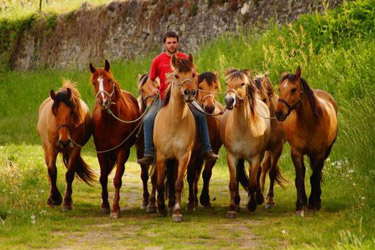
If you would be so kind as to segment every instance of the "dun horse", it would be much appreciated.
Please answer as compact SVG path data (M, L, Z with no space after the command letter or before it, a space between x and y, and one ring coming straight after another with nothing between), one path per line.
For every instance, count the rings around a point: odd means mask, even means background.
M56 185L57 173L56 162L56 158L59 152L63 154L63 162L67 168L66 177L67 186L64 199L63 210L71 210L73 201L71 197L72 193L72 183L75 175L87 183L93 181L94 175L80 155L81 147L75 144L83 145L89 140L91 133L91 119L87 105L80 99L80 95L74 84L67 80L65 80L61 89L56 93L52 90L50 92L50 97L45 100L41 105L39 109L39 118L37 126L37 131L42 141L46 165L47 165L50 182L50 192L47 204L51 206L59 206L62 202L62 197Z
M175 204L173 210L173 220L179 223L182 219L181 208L181 194L183 187L184 177L191 157L192 151L196 143L196 126L194 117L187 104L195 99L197 84L192 54L188 59L183 59L172 56L171 62L173 70L168 77L170 84L165 100L164 105L156 116L154 130L154 142L156 153L157 192L158 190L157 200L158 210L161 215L165 215L166 211L164 197L164 178L166 161L170 158L178 161L178 169L177 178L175 184Z
M280 169L278 164L278 160L281 154L283 149L284 139L283 124L275 118L275 112L278 101L278 97L275 93L269 77L266 74L255 77L255 84L259 91L260 97L263 101L269 108L270 113L271 131L269 141L266 150L264 158L262 162L262 166L261 185L262 191L264 191L265 179L267 173L269 170L269 175L270 181L269 188L266 201L266 209L275 206L274 193L274 184L275 180L283 189L285 180L281 174Z
M140 115L137 100L128 92L120 89L120 85L116 81L110 71L110 65L106 59L104 69L97 69L90 63L90 69L92 74L91 81L94 87L97 100L94 107L93 116L93 135L101 171L100 180L102 187L102 202L101 207L103 213L110 213L110 206L108 200L108 191L107 187L108 177L115 164L117 167L114 179L115 192L111 216L113 218L118 218L120 215L119 201L120 197L120 190L122 183L121 179L125 170L125 164L129 156L131 146L135 143L139 125L137 119ZM147 189L148 171L148 166L141 166L142 170L141 176L144 190L142 207L145 207L148 203L149 194ZM137 146L137 158L143 157L143 146Z
M197 100L199 104L208 115L206 115L207 122L209 131L210 141L214 153L217 155L222 144L219 133L221 115L224 110L223 106L218 102L216 101L217 95L217 91L220 90L220 84L217 73L206 72L199 75L198 80L198 95ZM189 210L194 210L198 204L198 200L197 196L198 192L198 182L201 174L204 161L198 154L194 154L195 158L191 163L188 168L189 196L189 202L188 206ZM209 184L212 173L212 169L216 162L216 160L212 161L206 161L203 173L203 187L200 198L200 204L208 208L211 207L209 192Z
M226 107L229 111L225 112L221 121L220 128L220 136L227 150L227 159L230 177L229 190L230 188L230 201L229 210L227 213L227 218L235 218L240 202L238 177L236 171L237 165L241 159L249 161L249 171L250 175L249 179L248 192L249 199L247 207L249 210L254 211L258 204L262 204L264 200L262 192L259 183L260 172L259 169L269 139L270 131L270 120L262 118L271 116L269 110L265 103L259 100L257 96L257 90L255 86L248 70L238 70L234 69L226 72L225 77L227 86L225 99Z
M303 216L304 212L303 207L308 205L309 210L319 210L321 207L321 185L322 170L325 160L329 155L332 147L336 139L338 130L337 113L337 105L332 96L323 90L311 89L307 83L301 76L301 69L298 67L295 74L291 74L283 73L279 86L280 95L276 111L276 116L278 120L283 121L285 137L291 146L291 155L295 167L296 175L295 183L297 191L296 214ZM305 174L304 155L308 156L310 160L310 165L313 171L310 178L311 192L308 203L304 185Z

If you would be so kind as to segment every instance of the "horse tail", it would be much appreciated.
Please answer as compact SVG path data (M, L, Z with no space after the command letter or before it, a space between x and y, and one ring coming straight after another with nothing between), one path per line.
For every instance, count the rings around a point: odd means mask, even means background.
M278 164L276 164L276 173L275 180L280 187L285 190L286 187L285 184L286 183L288 182L285 178L281 173L280 168Z
M245 166L244 161L243 159L240 159L237 164L236 167L236 176L237 180L238 180L245 190L246 191L248 191L249 183L249 179L247 174L245 170Z
M75 173L77 178L83 181L89 185L91 186L91 184L95 179L95 174L83 159L80 155L79 158L77 160ZM63 153L63 160L64 164L68 169L68 164L70 155L67 153Z

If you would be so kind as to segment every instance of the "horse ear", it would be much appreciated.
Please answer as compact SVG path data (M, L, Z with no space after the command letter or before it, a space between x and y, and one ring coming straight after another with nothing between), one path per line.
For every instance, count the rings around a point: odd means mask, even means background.
M193 64L193 55L191 54L190 53L188 58L190 62L191 61Z
M282 72L280 80L281 79L282 79L288 75L288 73L284 71L285 72Z
M296 75L295 73L297 79L300 79L301 77L301 69L299 65L296 71Z
M105 68L104 66L105 71L109 72L110 68L110 64L108 60L106 58L105 61Z
M174 55L172 55L171 62L173 67L175 67L176 63L176 56Z
M91 73L94 73L96 70L94 66L90 63L89 66Z
M140 74L138 74L138 80L139 82L142 77L142 75Z
M53 89L51 89L50 92L50 96L52 100L55 100L56 95Z
M217 79L219 76L219 72L218 71L214 71L214 74Z
M67 96L69 100L71 99L72 95L71 89L69 88L67 88L66 92L67 90Z

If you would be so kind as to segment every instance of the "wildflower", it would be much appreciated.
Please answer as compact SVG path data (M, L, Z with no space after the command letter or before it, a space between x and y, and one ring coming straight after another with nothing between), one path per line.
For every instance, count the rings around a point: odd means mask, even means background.
M354 173L354 170L353 169L349 169L348 172L349 173Z
M35 220L36 216L35 218L35 215L31 215L31 220Z
M46 214L46 210L41 210L40 213L41 215Z
M361 199L364 200L365 198L366 197L362 196Z
M353 183L353 186L356 186L356 183Z
M42 189L42 190L39 191L42 193L46 192Z
M281 230L281 232L284 236L286 233L286 231L285 230Z

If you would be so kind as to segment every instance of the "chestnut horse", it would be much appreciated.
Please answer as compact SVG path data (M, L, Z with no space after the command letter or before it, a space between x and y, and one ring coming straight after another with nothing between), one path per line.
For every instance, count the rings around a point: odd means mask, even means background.
M56 185L57 173L56 162L56 158L59 152L63 154L63 162L67 169L66 178L67 185L62 209L65 211L72 209L72 184L75 174L80 179L89 184L94 178L94 174L82 158L80 154L81 148L72 143L74 142L82 146L88 141L91 135L91 119L88 107L85 102L81 99L78 91L72 82L65 80L62 87L55 93L52 89L50 92L50 97L45 100L41 105L39 109L39 118L37 126L37 131L41 139L43 146L46 165L47 164L50 183L50 192L47 204L51 206L59 206L62 202L62 197Z
M247 207L250 211L254 211L258 204L262 204L264 200L261 188L259 182L260 173L259 168L269 139L270 131L270 120L262 117L270 117L269 110L265 103L259 100L256 88L248 70L239 70L233 69L226 72L225 77L227 87L225 99L226 107L229 111L225 112L221 121L220 128L220 136L227 150L227 159L230 177L229 190L230 188L230 201L229 210L227 213L227 218L235 218L240 202L238 177L236 171L237 165L241 159L249 161L249 175L248 193L249 199Z
M106 59L104 69L96 69L90 62L91 80L94 87L97 100L96 100L93 113L93 135L101 171L100 180L102 187L102 201L101 208L103 213L110 213L110 206L108 200L108 188L107 190L108 177L115 164L117 167L114 179L115 192L111 214L111 218L118 218L120 215L119 201L120 197L120 190L122 183L121 179L125 170L125 164L129 156L131 146L136 142L136 134L140 125L138 120L140 113L136 98L132 96L129 92L122 90L110 71L110 65ZM142 207L147 207L149 194L147 189L148 171L148 166L141 165L142 171L141 176L143 183L143 198ZM138 159L143 156L143 147L136 145Z
M195 119L187 104L195 99L197 84L195 69L192 54L187 59L177 58L173 55L171 59L172 71L168 76L168 80L170 84L168 88L165 101L163 106L156 116L154 128L154 136L153 141L155 146L156 154L157 191L158 191L157 199L158 211L160 215L166 215L166 211L164 197L164 180L166 161L170 159L177 160L178 164L178 169L177 178L175 184L175 204L173 210L173 221L178 222L182 221L181 206L181 194L183 187L184 177L191 157L192 151L196 143L197 136Z
M321 207L321 188L320 184L322 176L322 171L325 160L329 155L338 133L337 104L331 95L324 91L317 89L313 90L301 76L301 70L299 66L294 74L283 73L278 87L280 95L276 111L276 116L278 120L283 122L285 137L291 147L291 155L294 165L296 173L296 178L295 183L297 191L296 214L303 216L304 212L303 207L307 205L307 199L304 182L305 174L304 155L308 156L310 160L310 165L313 171L310 178L311 192L308 203L309 210L319 210Z
M207 113L206 117L208 126L210 141L214 153L217 155L222 144L219 133L220 121L224 108L217 100L217 91L221 89L220 83L218 80L218 73L205 72L198 76L198 93L197 100L203 111ZM197 196L198 192L198 182L201 174L204 161L199 154L194 154L194 158L191 162L188 168L189 196L189 202L188 206L189 210L194 210L198 204L198 200ZM203 188L200 197L200 204L207 208L211 207L209 192L209 184L212 173L212 169L216 162L216 160L211 161L206 161L203 173Z
M275 112L278 101L278 95L275 94L273 87L269 78L267 74L256 76L254 80L256 88L258 88L261 100L269 107L270 114L271 130L269 141L266 150L264 158L262 162L262 172L260 184L263 192L264 190L265 180L267 172L269 171L269 175L270 181L269 188L266 201L266 208L269 208L275 206L274 193L274 184L275 180L283 189L285 187L283 183L287 181L282 175L279 168L278 161L283 149L283 146L285 142L283 128L283 123L277 120L275 116Z

